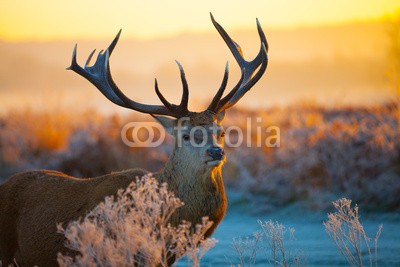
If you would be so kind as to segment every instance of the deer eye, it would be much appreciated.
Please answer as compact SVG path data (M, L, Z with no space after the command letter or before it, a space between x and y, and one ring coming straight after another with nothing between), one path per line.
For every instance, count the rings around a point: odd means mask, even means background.
M188 134L184 134L182 137L184 141L189 141L190 140L190 136Z

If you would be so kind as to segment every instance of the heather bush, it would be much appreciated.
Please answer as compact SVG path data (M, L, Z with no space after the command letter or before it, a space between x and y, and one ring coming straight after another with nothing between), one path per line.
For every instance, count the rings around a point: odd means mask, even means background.
M71 222L64 228L58 224L59 232L63 233L67 240L67 247L79 253L74 257L58 254L58 261L61 266L167 266L185 254L193 266L199 266L202 257L206 251L213 247L215 243L215 239L204 239L204 235L213 223L204 217L202 224L193 227L190 222L183 221L178 227L170 226L169 221L174 211L184 205L180 200L167 190L167 184L160 185L152 176L144 176L129 185L126 190L120 190L115 198L112 196L108 197L81 220Z

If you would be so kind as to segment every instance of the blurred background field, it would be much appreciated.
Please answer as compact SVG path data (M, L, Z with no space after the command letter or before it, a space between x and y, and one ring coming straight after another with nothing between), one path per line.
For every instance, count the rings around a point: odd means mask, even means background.
M239 148L228 148L228 162L224 168L224 179L229 189L241 191L245 201L248 201L253 212L270 212L280 207L297 202L306 202L308 208L316 210L326 209L332 200L345 196L371 209L383 211L399 211L400 207L400 141L400 117L397 103L390 103L367 107L353 107L325 108L316 104L299 104L281 108L267 108L255 111L240 109L230 110L225 123L226 128L232 125L245 128L247 118L260 118L260 122L254 122L250 137L254 147L247 147L246 141ZM33 169L56 169L71 175L81 177L91 177L129 168L140 167L156 172L160 170L173 149L173 141L170 137L158 148L131 148L122 142L121 131L123 126L132 121L146 121L150 118L137 115L127 116L115 114L111 116L99 114L93 111L84 113L71 111L47 112L35 112L26 110L4 114L0 121L0 162L2 179L17 172ZM280 130L280 147L256 147L256 126L264 130L270 126L278 126ZM244 130L246 140L248 132ZM235 141L235 136L228 137Z
M280 148L248 147L228 148L228 162L224 168L224 179L228 190L230 206L226 220L215 235L222 243L206 259L207 264L226 262L224 257L229 251L229 242L238 229L246 229L242 234L251 234L252 229L249 223L258 217L275 219L285 223L285 218L300 231L299 236L309 240L303 244L305 253L311 247L309 266L320 266L331 258L330 267L345 264L330 254L318 254L321 246L327 246L325 251L336 249L320 241L322 215L331 210L331 202L342 197L347 197L362 207L369 229L386 222L381 239L387 260L387 266L399 264L400 259L393 251L398 250L396 226L400 221L400 103L400 18L393 9L387 17L342 21L338 23L306 24L270 28L263 20L263 16L268 17L268 9L258 10L262 24L270 44L268 69L265 75L234 109L228 111L223 125L245 127L247 118L261 118L254 126L278 126L280 130ZM101 36L68 38L8 38L3 24L0 35L0 182L16 172L34 169L55 169L77 177L91 177L129 168L139 167L155 172L161 169L173 149L173 140L169 138L158 148L130 148L121 141L121 130L129 121L146 122L152 118L113 105L88 82L65 69L70 62L73 45L78 42L78 61L83 64L91 50L106 48L120 28L106 29ZM157 76L161 89L169 100L178 99L181 92L178 69L173 61L177 59L184 65L190 88L190 106L194 111L203 109L220 85L226 60L230 61L231 73L228 87L234 85L239 78L239 72L229 51L216 32L188 30L174 34L148 38L135 38L128 29L126 36L123 28L121 39L111 58L111 68L114 80L127 95L140 102L157 103L152 83ZM222 12L214 15L242 47L247 58L252 58L260 47L255 25L230 28ZM256 139L254 130L249 138Z

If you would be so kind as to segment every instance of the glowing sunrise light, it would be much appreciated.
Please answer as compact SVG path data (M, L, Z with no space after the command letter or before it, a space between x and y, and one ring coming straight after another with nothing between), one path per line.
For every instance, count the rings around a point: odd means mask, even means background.
M134 1L122 0L110 2L105 0L89 1L72 0L66 1L39 0L33 1L15 1L7 0L0 2L0 39L17 41L22 40L48 40L86 38L88 39L108 37L118 29L123 28L125 36L142 39L151 39L168 36L185 32L208 31L212 30L209 21L208 13L211 12L231 28L248 28L254 26L254 20L257 16L265 26L272 27L294 27L306 25L333 24L349 21L366 20L375 20L392 13L400 7L400 0L354 0L350 1L342 0L331 1L327 0L314 1L310 0L273 1L259 0L245 2L224 0L184 1L173 0L167 1Z

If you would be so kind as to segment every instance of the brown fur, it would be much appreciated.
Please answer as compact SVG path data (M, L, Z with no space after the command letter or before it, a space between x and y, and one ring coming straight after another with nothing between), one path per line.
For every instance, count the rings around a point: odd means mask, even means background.
M215 114L213 112L206 110L207 111L199 112L200 113L195 112L191 112L188 116L192 125L208 125L213 123L217 118Z
M114 195L120 188L125 188L137 177L141 177L149 172L139 169L132 169L101 176L96 178L84 179L75 178L59 172L43 170L20 173L13 176L4 184L0 186L0 260L6 265L11 263L14 257L21 266L57 266L56 258L58 252L69 253L64 246L65 239L62 234L57 233L56 223L66 223L84 216L107 196ZM175 226L183 220L189 221L195 224L200 223L202 217L208 216L214 223L211 229L207 232L206 237L210 236L224 216L227 204L221 170L222 164L212 167L208 167L195 155L204 153L206 147L198 151L191 152L190 148L176 148L162 171L153 175L160 182L167 182L170 190L176 194L186 205L177 210L171 220ZM215 145L213 137L211 143ZM207 147L211 144L207 143Z

